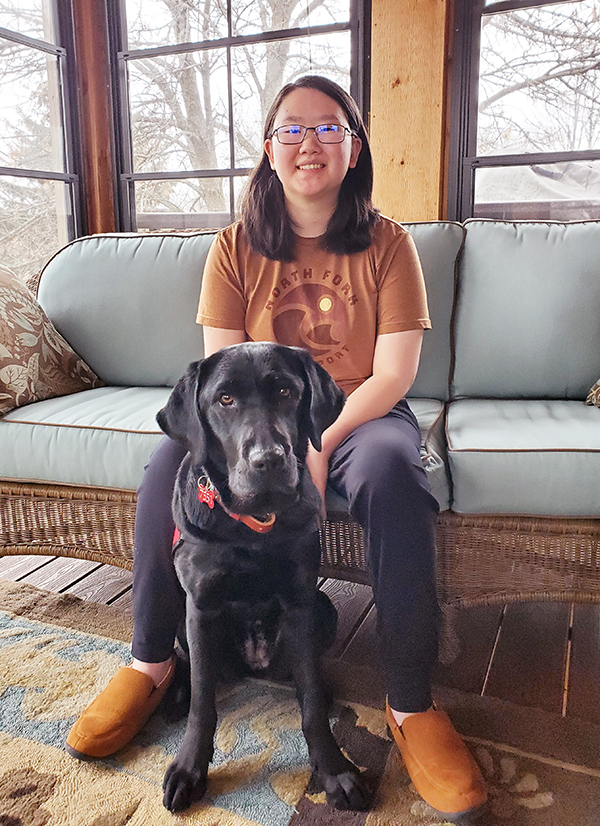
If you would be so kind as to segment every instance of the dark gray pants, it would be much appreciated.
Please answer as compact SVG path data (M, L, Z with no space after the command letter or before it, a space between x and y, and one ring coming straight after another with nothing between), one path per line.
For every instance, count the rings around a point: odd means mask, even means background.
M416 420L407 403L403 400L387 416L362 424L341 443L331 457L329 483L350 502L350 512L363 528L367 542L378 621L378 637L390 706L403 711L424 711L431 705L431 671L437 657L439 614L435 581L435 524L438 506L430 491L420 457L420 435ZM174 527L171 512L171 500L176 472L185 452L178 444L165 437L152 455L139 491L136 515L133 595L135 624L132 651L135 658L148 662L161 662L170 656L178 623L183 614L185 599L174 569L171 552Z

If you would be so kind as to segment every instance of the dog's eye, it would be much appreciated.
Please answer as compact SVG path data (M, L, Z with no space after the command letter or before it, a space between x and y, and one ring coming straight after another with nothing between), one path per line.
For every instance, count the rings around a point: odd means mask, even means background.
M235 398L228 394L222 394L219 400L222 406L230 406L234 404Z
M291 398L292 394L292 392L290 388L282 387L284 388L280 388L279 393L280 397L285 398Z

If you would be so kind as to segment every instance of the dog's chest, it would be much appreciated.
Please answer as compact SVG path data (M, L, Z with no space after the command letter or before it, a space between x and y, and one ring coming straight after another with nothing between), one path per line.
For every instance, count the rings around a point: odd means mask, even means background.
M243 602L250 604L263 602L275 596L284 597L294 591L296 578L294 568L287 560L267 557L260 560L245 560L232 563L225 572L221 583L222 589L222 597L224 601L236 603Z

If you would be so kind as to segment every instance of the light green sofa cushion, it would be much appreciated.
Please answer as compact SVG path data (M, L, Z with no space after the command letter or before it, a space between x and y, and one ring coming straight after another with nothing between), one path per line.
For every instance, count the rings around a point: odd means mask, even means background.
M34 403L12 411L0 421L0 478L135 490L139 486L145 465L162 435L155 418L157 412L165 404L170 392L168 388L106 387Z
M110 385L173 386L191 361L203 357L202 329L195 321L205 258L215 234L167 235L113 234L78 239L57 253L42 272L39 290L39 302L61 334L102 379Z
M202 356L202 332L195 319L204 261L215 234L169 235L111 234L78 239L59 252L44 269L39 288L40 303L59 331L108 385L172 386L184 371L188 363ZM413 236L422 261L428 291L433 330L426 332L419 374L411 391L411 397L447 399L450 358L450 329L455 263L464 235L462 225L450 222L406 224Z
M0 421L0 479L38 481L52 483L136 490L141 482L144 467L162 435L155 418L157 412L164 406L170 393L169 388L131 387L113 387L92 390L28 405L12 411ZM419 421L424 441L423 458L433 492L443 508L448 506L448 484L443 458L443 440L442 403L435 401L412 400L411 405ZM338 497L334 499L337 509L346 510L346 502Z
M600 222L593 221L569 224L545 222L505 222L473 220L466 222L466 237L459 267L459 297L456 316L456 355L452 391L454 397L584 399L597 378L600 365Z
M453 510L462 513L495 513L593 517L600 517L600 409L576 401L512 400L460 400L449 404L447 423L448 454L453 485Z
M430 398L448 400L450 362L451 358L450 339L450 329L453 301L456 260L464 238L463 225L451 222L404 223L413 237L419 254L426 282L432 329L425 332L419 371L409 394L409 398Z

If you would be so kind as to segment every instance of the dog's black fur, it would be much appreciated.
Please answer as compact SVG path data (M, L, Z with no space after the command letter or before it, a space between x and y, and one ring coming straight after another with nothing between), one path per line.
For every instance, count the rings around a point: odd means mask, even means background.
M204 795L216 724L215 687L227 664L238 674L246 670L265 673L283 653L294 680L313 774L326 792L328 802L339 809L364 809L368 803L356 767L342 754L329 728L327 701L319 673L319 656L335 634L335 608L316 587L320 553L318 531L321 500L304 465L309 441L320 450L322 432L334 422L342 408L345 397L328 375L303 349L265 343L246 343L225 348L204 360L191 364L157 417L161 429L189 450L179 469L173 501L174 517L182 536L174 548L175 569L186 593L186 631L191 673L190 711L182 747L164 777L164 805L172 812L184 809ZM260 534L230 516L227 511L263 518L274 512L276 519L271 532ZM208 476L221 498L212 510L198 499L198 479Z

